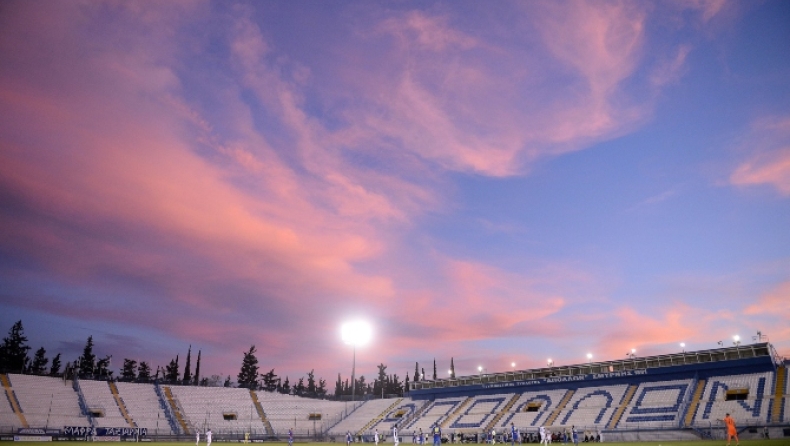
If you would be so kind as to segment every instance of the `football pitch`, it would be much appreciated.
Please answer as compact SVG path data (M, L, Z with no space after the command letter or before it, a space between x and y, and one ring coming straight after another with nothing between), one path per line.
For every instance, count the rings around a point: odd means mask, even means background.
M586 443L592 444L624 446L696 446L715 445L722 446L726 445L726 441L720 440L698 440L696 441L663 441L623 442L601 443ZM748 440L741 440L740 446L790 446L790 438L782 438L766 440L762 439ZM171 442L153 442L140 442L144 445L151 446L182 446L193 444L193 441ZM296 441L294 446L343 446L344 443L314 442L302 442ZM54 442L24 442L25 446L52 446ZM287 446L287 442L268 441L261 444L272 446ZM215 442L212 444L218 446L228 444L228 442ZM109 445L114 444L118 445L118 442L95 442ZM382 443L383 446L390 446L392 443ZM202 441L200 445L206 445ZM733 440L732 445L736 443Z

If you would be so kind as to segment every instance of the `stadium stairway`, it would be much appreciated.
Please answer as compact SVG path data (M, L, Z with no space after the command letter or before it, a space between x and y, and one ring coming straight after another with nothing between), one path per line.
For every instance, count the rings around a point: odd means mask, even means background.
M521 395L520 393L516 393L506 404L501 411L498 412L492 420L485 428L484 432L488 432L501 420L504 415L508 413L518 400L520 399Z
M191 433L189 429L185 419L179 408L177 403L172 394L171 388L168 386L163 386L163 390L165 395L174 415L176 418L182 430L185 435L190 435Z
M784 404L786 391L787 375L787 370L786 366L779 366L775 374L774 395L772 407L772 412L771 421L774 423L780 423L784 417L783 410L784 412Z
M440 428L445 429L449 425L451 420L455 419L461 412L474 398L473 397L469 397L461 403L451 414L444 419L440 425Z
M12 388L9 380L6 374L0 374L0 381L2 381L2 384L9 402L14 412L20 420L21 425L25 428L29 428L28 423L20 406L17 398L15 393Z
M639 386L635 384L630 384L618 408L615 412L607 427L609 429L613 429L617 427L623 414L631 402L636 391Z
M685 418L685 427L692 427L693 422L700 403L701 399L703 395L707 380L705 379L700 379L697 384L697 386L692 398L691 402L688 407Z
M266 416L265 412L259 400L258 399L257 394L254 390L250 389L250 395L255 407L257 412L267 431L268 435L274 435L274 431L270 422Z
M123 401L118 392L116 384L112 381L108 381L108 385L115 401L119 408L122 415L131 428L137 427L136 423L133 420L129 414L127 409Z
M370 421L361 429L355 435L363 435L376 424L380 421L391 411L399 404L403 401L403 398L399 398L389 406L380 414L376 417Z
M429 407L430 407L434 400L426 400L423 406L413 412L406 420L402 420L400 424L404 430L408 429L417 421L418 421L424 411Z
M545 422L545 426L552 426L554 422L559 416L567 404L571 399L575 393L575 389L569 389L566 393L550 415Z

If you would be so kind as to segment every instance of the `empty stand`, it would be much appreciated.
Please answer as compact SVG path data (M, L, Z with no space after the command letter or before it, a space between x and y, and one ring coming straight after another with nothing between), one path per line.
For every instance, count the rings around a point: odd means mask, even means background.
M59 378L27 375L9 374L7 376L9 383L15 394L22 413L30 427L52 427L61 428L65 426L90 426L88 419L81 411L77 394L71 385L70 381L65 382Z

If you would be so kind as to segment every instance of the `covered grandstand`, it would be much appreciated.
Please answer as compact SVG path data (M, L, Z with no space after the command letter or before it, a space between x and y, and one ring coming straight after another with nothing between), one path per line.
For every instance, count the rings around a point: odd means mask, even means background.
M506 433L511 423L529 438L542 425L559 437L574 426L581 436L603 437L608 441L721 438L723 427L719 421L726 412L734 417L743 438L758 437L767 432L773 438L790 436L787 362L778 357L770 344L760 343L701 351L499 373L413 382L406 397L368 400L355 403L313 399L238 388L204 387L75 380L12 374L0 375L6 397L0 405L0 434L16 433L21 429L39 429L64 435L67 427L144 429L145 435L193 440L195 432L211 429L219 439L283 439L291 428L299 439L341 439L348 431L358 439L367 438L376 430L385 436L396 425L407 443L421 428L424 433L439 425L445 437L480 442L486 432Z

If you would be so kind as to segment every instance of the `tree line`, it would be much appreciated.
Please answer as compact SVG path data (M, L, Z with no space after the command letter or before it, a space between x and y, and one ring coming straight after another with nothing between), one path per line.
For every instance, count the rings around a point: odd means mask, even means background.
M60 352L56 354L50 362L44 347L40 347L30 359L29 354L30 348L21 320L14 323L0 346L0 372L26 374L55 377L121 381L145 383L156 382L180 385L234 387L230 375L223 379L220 375L201 376L201 351L198 352L193 373L192 369L191 344L187 353L184 368L182 373L178 354L164 367L157 366L155 372L148 362L124 358L118 376L110 369L112 354L100 358L95 354L93 336L88 337L82 353L78 358L63 365ZM301 377L293 384L286 375L284 379L276 375L274 370L261 374L254 344L243 355L241 367L235 384L239 387L314 398L347 399L353 394L362 399L397 395L402 396L409 388L410 377L407 372L404 382L396 373L388 374L386 364L379 364L377 377L371 382L367 382L364 376L355 377L353 385L338 375L333 394L328 391L326 381L322 378L315 379L314 369L308 372L306 378ZM426 379L424 370L415 362L414 382ZM455 377L454 364L451 358L450 376ZM433 364L433 379L437 379L436 360Z

